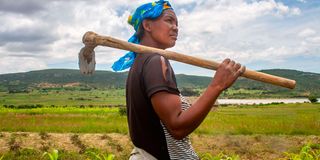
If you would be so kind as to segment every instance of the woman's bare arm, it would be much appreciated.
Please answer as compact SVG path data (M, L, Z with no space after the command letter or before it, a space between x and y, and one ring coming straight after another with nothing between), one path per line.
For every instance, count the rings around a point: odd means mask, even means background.
M165 125L172 136L177 139L181 139L185 137L195 130L201 123L210 111L212 106L215 102L218 97L223 90L231 86L240 75L244 72L245 68L239 64L235 64L235 62L228 59L225 59L218 69L212 81L204 92L192 106L186 111L182 111L180 96L163 91L155 93L151 98L152 103L155 111Z

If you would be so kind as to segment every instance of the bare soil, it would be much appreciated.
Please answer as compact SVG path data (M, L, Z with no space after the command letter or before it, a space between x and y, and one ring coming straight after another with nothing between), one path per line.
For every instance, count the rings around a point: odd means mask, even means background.
M288 152L297 153L303 145L310 143L316 144L320 144L320 136L299 136L271 135L273 136L265 135L217 135L213 136L209 135L191 135L191 139L193 147L199 155L206 153L216 155L222 152L228 155L234 154L239 155L242 160L263 160L278 159L284 156L284 152ZM30 148L43 151L53 149L63 150L73 152L78 152L82 149L71 141L71 136L78 135L81 142L83 144L88 148L94 148L109 152L122 157L127 157L130 153L133 146L128 135L112 133L108 134L85 134L63 133L41 133L19 132L14 133L4 132L0 132L0 153L5 153L11 150L12 148L14 138L15 145L21 148Z

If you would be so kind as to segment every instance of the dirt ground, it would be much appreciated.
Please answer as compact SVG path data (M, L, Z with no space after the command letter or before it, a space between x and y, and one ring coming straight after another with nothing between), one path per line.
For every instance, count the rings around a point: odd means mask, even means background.
M297 153L303 145L310 143L316 144L320 144L320 136L288 136L276 135L272 136L260 135L218 135L214 136L204 135L191 135L192 144L197 153L201 154L208 153L216 155L222 152L228 155L236 154L240 156L241 159L257 160L262 159L268 160L273 159L278 159L284 156L284 152L290 152ZM63 133L41 133L19 132L14 133L4 132L0 132L0 153L4 153L16 148L30 148L38 150L43 150L53 149L64 150L74 152L80 152L82 147L99 149L117 155L129 155L132 148L132 143L127 135L113 133L111 134L85 134ZM79 141L75 142L75 137L77 137Z

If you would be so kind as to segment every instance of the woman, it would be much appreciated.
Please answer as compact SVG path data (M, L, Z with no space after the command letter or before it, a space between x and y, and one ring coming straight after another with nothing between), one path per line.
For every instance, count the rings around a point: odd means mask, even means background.
M189 140L188 135L194 131L201 123L211 109L212 106L221 92L232 85L237 78L245 71L245 67L228 59L224 60L217 70L216 74L202 95L192 105L188 103L178 90L174 73L168 60L165 58L155 53L151 54L142 54L129 52L112 66L114 70L119 71L131 67L128 75L126 87L126 95L128 122L131 139L135 147L131 155L130 159L199 159L192 147ZM138 43L142 45L163 49L174 47L178 34L178 20L169 2L164 0L146 4L137 8L133 16L130 16L128 22L134 27L137 32L129 39L129 42Z

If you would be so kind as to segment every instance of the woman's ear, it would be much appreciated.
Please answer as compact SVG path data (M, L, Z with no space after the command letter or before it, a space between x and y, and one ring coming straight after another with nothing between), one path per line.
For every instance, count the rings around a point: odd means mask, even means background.
M145 31L150 32L151 30L151 25L152 21L147 19L143 21L142 24Z

